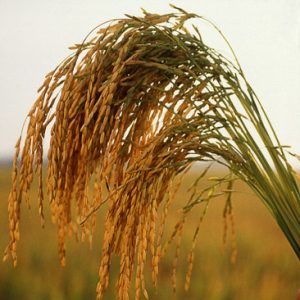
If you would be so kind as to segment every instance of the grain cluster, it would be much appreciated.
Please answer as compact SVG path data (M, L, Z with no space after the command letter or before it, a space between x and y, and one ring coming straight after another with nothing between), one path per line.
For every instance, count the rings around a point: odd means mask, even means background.
M232 63L219 53L205 44L197 28L190 24L192 18L204 19L177 8L175 13L160 15L145 12L142 17L127 16L123 19L114 20L96 27L83 42L72 47L73 52L60 65L47 75L39 91L39 96L28 115L28 126L24 141L18 140L13 166L12 187L8 204L10 241L5 253L5 260L10 254L15 265L17 261L16 251L19 234L20 207L23 200L29 204L28 194L35 173L38 179L38 199L41 221L44 222L43 151L43 141L46 130L50 126L50 146L47 156L45 187L51 209L52 221L58 226L58 249L61 265L65 265L66 235L73 234L91 239L96 225L96 214L105 204L107 210L104 222L104 233L96 297L101 298L109 283L109 273L113 255L118 255L120 259L117 299L128 299L130 284L135 278L135 298L148 297L145 282L144 272L147 262L151 262L153 282L156 286L160 259L165 253L168 245L173 241L179 245L188 212L201 203L204 209L199 218L200 224L211 199L224 194L227 198L224 213L224 226L233 221L231 198L233 180L240 178L252 188L274 215L285 232L295 250L299 254L299 218L299 191L284 154L255 94L246 80L238 62ZM197 191L197 184L207 170L202 173L192 188L192 194L182 209L182 215L168 241L163 243L164 226L168 211L180 182L179 177L184 175L194 161L215 161L228 167L230 175L220 178L213 178L211 186L203 191ZM186 278L186 289L189 285L194 257L193 253L199 229L198 225L193 239L191 252L188 257L189 266ZM275 170L271 168L258 143L265 146L275 166ZM250 127L258 133L258 142L253 137ZM173 273L173 285L176 289L176 277ZM288 191L286 182L294 187ZM222 184L228 185L222 189L217 188Z

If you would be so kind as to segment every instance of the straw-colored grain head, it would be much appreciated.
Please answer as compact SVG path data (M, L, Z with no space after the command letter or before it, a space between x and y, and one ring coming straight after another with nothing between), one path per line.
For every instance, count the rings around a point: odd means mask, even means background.
M20 202L26 198L35 172L39 181L39 199L40 215L43 221L43 185L42 180L43 140L47 127L51 125L51 136L47 170L46 187L50 202L52 219L58 225L58 244L61 263L65 262L65 238L69 232L77 234L78 226L82 226L82 234L91 239L98 210L104 202L109 203L104 223L105 228L96 297L101 298L109 282L109 272L112 255L117 254L120 258L120 272L117 288L117 299L127 299L130 283L135 275L136 300L142 295L147 298L144 275L147 254L152 256L152 279L156 285L160 259L165 250L162 242L163 228L170 203L174 197L176 186L175 179L186 171L194 161L217 161L228 167L232 174L201 193L194 193L188 201L169 241L180 239L187 214L196 204L207 203L210 199L219 195L215 187L225 182L228 186L224 194L228 195L224 213L224 220L232 220L231 200L232 182L237 177L247 182L276 216L284 204L275 204L274 195L280 195L280 202L293 198L295 216L289 211L293 223L299 215L299 193L281 147L273 147L274 133L263 125L268 122L254 93L245 79L242 70L204 43L196 28L188 30L185 26L185 22L198 16L179 10L175 13L160 16L144 12L144 16L139 18L131 16L102 25L94 30L94 36L73 47L74 52L53 71L49 73L39 91L40 95L28 115L28 127L19 165L17 159L19 155L20 141L18 141L13 170L13 187L9 198L10 242L5 253L5 258L10 254L16 264L16 244L19 237ZM262 142L267 146L277 172L273 171L248 129L248 123L257 131ZM288 229L286 233L292 245L299 255L299 235L293 225L287 225L283 218L279 223ZM186 289L190 281L193 258L192 251L189 256L189 270L187 276ZM289 192L283 182L288 179L294 190ZM237 101L241 103L242 111L236 108ZM198 231L197 227L193 242L193 249ZM160 214L158 209L162 204L164 208ZM268 132L272 132L273 138L269 137ZM93 197L89 196L92 187Z

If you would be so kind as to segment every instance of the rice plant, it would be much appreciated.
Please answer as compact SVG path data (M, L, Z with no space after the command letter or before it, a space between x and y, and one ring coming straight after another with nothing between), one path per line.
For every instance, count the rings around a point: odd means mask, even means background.
M97 289L97 299L101 298L109 283L109 273L112 257L116 253L120 258L120 270L117 288L117 299L127 299L131 281L135 280L135 298L148 297L145 285L144 271L148 255L152 262L152 281L156 287L160 260L165 253L168 245L184 233L184 224L190 211L196 207L201 207L198 226L195 230L186 281L186 289L189 284L193 262L193 251L201 222L211 200L220 196L225 196L224 220L233 222L231 198L234 182L237 178L248 184L274 217L296 254L300 259L300 194L293 170L270 122L258 98L249 84L231 47L219 29L212 24L226 42L234 57L233 62L205 44L197 27L190 24L195 17L209 23L205 18L173 6L175 12L163 15L154 14L144 11L142 17L126 15L123 19L112 20L96 27L82 42L71 47L72 53L48 75L39 90L39 95L28 115L28 124L25 139L19 138L13 162L12 187L8 202L10 240L4 255L4 260L11 256L15 266L17 262L17 243L19 236L20 205L24 201L29 204L29 190L35 174L38 181L38 195L39 211L42 225L44 221L43 154L43 142L46 129L51 127L46 176L46 189L51 209L52 220L58 227L58 249L61 265L65 264L65 239L70 233L92 239L98 210L106 204L106 215ZM201 173L193 186L191 195L183 205L182 215L167 242L163 242L164 224L171 204L182 177L193 163L198 161L215 162L228 167L228 175L221 178L211 178L212 185L198 193L197 184L206 173L208 168Z

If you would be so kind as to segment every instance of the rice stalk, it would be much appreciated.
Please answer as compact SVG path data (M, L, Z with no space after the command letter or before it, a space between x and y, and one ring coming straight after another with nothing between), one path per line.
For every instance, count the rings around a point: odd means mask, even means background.
M227 197L223 217L226 230L228 220L233 224L231 198L233 182L238 178L245 182L257 195L276 220L298 257L300 259L300 195L294 172L270 122L255 93L249 84L233 51L235 61L231 62L215 50L205 44L197 28L185 25L193 18L207 20L202 17L175 7L176 12L164 15L153 14L145 11L142 17L128 16L124 18L107 22L95 28L82 43L71 46L73 53L47 75L39 91L39 95L28 115L28 127L22 147L19 137L13 162L12 187L8 202L10 240L4 254L5 261L10 255L15 266L17 263L17 243L19 236L20 207L23 200L29 204L28 193L35 174L38 179L38 197L40 220L44 222L43 205L44 201L43 180L43 141L47 127L52 129L47 161L46 189L51 209L52 221L58 226L58 249L61 265L65 265L66 235L70 233L77 235L80 228L82 237L91 240L96 223L95 214L104 203L108 204L104 225L104 233L96 297L100 300L109 283L109 273L112 256L116 253L120 258L120 273L117 285L117 299L128 299L130 283L135 278L135 298L148 297L145 285L144 271L148 254L152 260L152 280L156 286L160 259L166 253L168 245L175 240L179 241L188 213L196 206L202 205L203 209L193 239L185 288L189 286L193 261L193 251L201 222L212 199L223 195ZM196 161L208 161L220 163L228 168L230 174L222 178L211 178L211 187L197 192L197 184L208 170L201 174L191 189L192 193L182 211L182 216L166 244L162 242L165 221L177 187L176 180ZM215 27L228 44L232 49L223 34ZM177 248L174 267L179 254ZM233 260L237 252L233 249Z

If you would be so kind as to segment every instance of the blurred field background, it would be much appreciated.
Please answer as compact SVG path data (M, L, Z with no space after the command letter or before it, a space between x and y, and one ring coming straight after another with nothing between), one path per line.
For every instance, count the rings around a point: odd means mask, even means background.
M151 274L150 263L147 269L147 288L150 299L264 299L295 299L296 292L300 286L300 264L296 256L266 209L254 195L241 182L234 187L239 191L233 195L233 201L236 227L238 256L235 264L230 263L231 250L229 237L226 247L222 247L223 225L222 213L225 201L222 197L211 200L207 214L201 226L197 245L190 289L188 293L184 291L184 280L187 268L187 255L191 246L191 241L198 218L201 212L201 208L196 208L190 216L184 231L177 273L177 291L173 294L171 282L172 263L175 250L175 244L171 247L166 257L161 261L158 284L158 290L154 289L150 279ZM0 272L0 299L60 300L67 299L95 299L95 290L98 278L98 269L101 246L103 211L98 212L99 219L97 225L97 230L92 249L87 242L79 243L72 239L68 240L66 265L63 269L59 264L57 253L56 227L50 223L49 212L46 213L46 227L41 229L37 208L34 202L36 193L34 185L32 195L32 206L30 211L23 205L21 213L21 238L18 251L18 265L15 270L10 262L1 265ZM7 219L7 198L10 187L10 171L9 166L3 165L0 169L0 182L1 212L0 223L2 235L0 242L0 250L2 254L8 240ZM167 222L166 238L170 233L179 214L177 209L184 204L188 188L201 170L194 168L185 178L181 188L177 194L177 200ZM110 286L104 299L114 299L114 283L117 277L116 268L112 267ZM215 171L210 176L218 176L221 171ZM203 182L207 182L206 177Z

